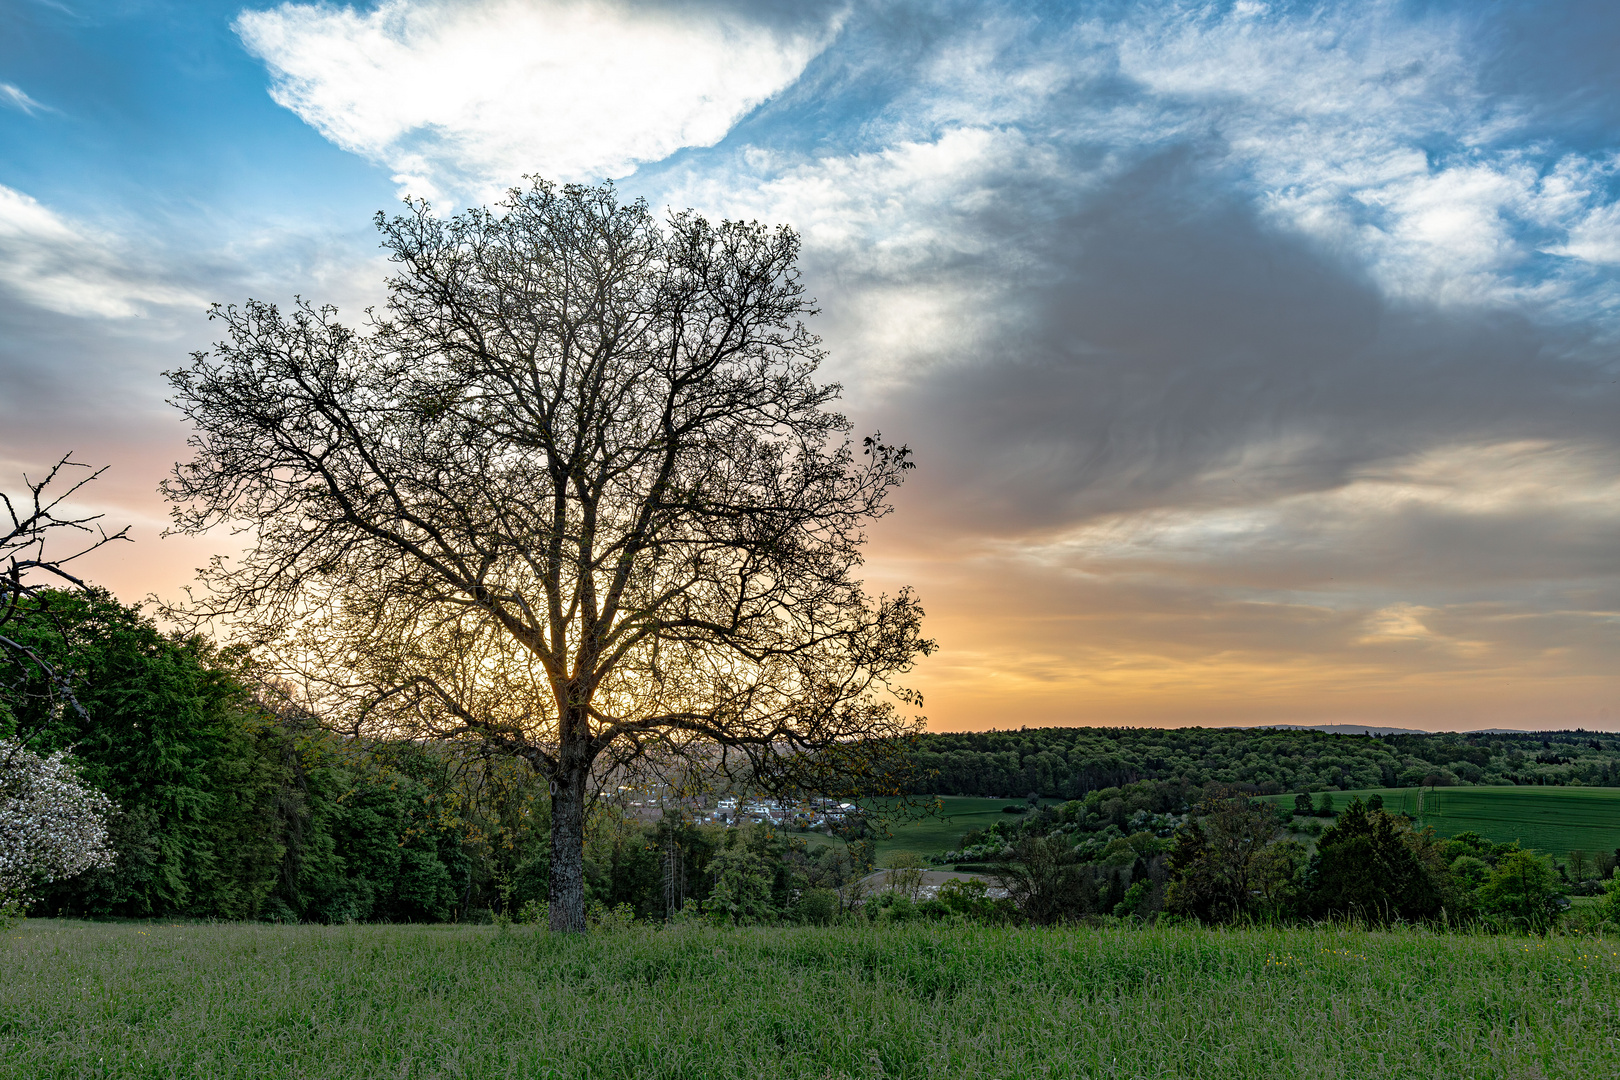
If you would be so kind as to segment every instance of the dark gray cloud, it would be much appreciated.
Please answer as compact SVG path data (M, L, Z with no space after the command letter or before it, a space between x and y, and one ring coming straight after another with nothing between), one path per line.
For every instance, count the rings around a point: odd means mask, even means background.
M914 434L930 467L919 479L931 512L1005 533L1055 527L1094 516L1165 506L1236 504L1343 485L1360 469L1456 443L1549 439L1615 448L1619 393L1612 370L1588 358L1598 327L1539 323L1522 312L1481 306L1451 307L1383 295L1364 271L1310 238L1289 234L1262 220L1244 198L1218 190L1193 148L1177 148L1144 160L1094 192L1053 192L1022 227L1012 218L1020 204L999 205L974 223L990 253L982 264L954 267L956 275L993 275L1003 287L996 302L1016 305L1019 317L997 319L1002 330L966 355L892 391L882 411L891 429ZM1066 195L1074 200L1069 213L1042 212ZM1008 267L1007 248L1030 263L1024 270Z

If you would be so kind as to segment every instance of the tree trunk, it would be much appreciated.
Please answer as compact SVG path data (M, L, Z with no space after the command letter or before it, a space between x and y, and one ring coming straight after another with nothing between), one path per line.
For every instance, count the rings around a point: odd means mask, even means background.
M551 856L549 876L549 927L555 933L581 933L585 932L583 853L585 814L585 791L589 765L569 767L566 762L552 782Z

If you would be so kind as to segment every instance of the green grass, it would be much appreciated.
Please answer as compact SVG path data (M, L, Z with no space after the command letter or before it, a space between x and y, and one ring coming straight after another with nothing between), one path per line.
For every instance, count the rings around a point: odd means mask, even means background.
M918 925L883 928L632 931L577 940L487 927L168 925L26 922L0 943L0 1077L371 1078L497 1077L665 1080L808 1078L1067 1078L1590 1077L1620 1074L1620 947L1598 939L1449 936L1421 931L1123 929L1015 930Z
M877 843L879 862L884 854L894 850L909 850L929 854L953 850L964 833L1010 817L1002 812L1007 805L1022 805L1021 800L941 796L941 813L912 821L896 821L889 824L889 831L894 835Z
M1003 808L1009 805L1022 805L1022 800L940 796L941 813L912 820L888 820L886 826L891 835L876 842L877 861L881 866L885 855L898 850L913 851L925 854L936 854L954 849L964 833L1004 819ZM818 834L807 834L805 840L812 845L841 844L841 841Z
M1471 830L1495 842L1520 841L1527 846L1562 857L1572 850L1611 851L1620 846L1620 788L1519 786L1515 787L1461 787L1425 789L1422 822L1443 836ZM1352 797L1382 794L1387 810L1417 814L1417 788L1332 792L1336 807L1343 809ZM1294 795L1270 797L1273 802L1291 806Z

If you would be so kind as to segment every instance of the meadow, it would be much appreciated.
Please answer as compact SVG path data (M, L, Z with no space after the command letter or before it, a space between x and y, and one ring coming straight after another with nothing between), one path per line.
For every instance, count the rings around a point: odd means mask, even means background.
M0 984L0 1076L38 1078L511 1077L652 1080L808 1078L1299 1077L1590 1077L1620 1073L1620 946L1598 938L1475 937L1417 930L1124 928L1039 930L938 925L752 929L638 928L568 940L524 927L102 923L30 920L3 941L7 976Z
M1472 831L1498 844L1518 840L1525 846L1562 857L1574 849L1592 853L1620 849L1620 788L1531 786L1485 786L1424 789L1421 813L1416 788L1384 788L1330 793L1341 810L1354 796L1365 800L1375 793L1383 796L1385 808L1393 812L1405 811L1443 836ZM1294 795L1267 797L1280 805L1292 806Z

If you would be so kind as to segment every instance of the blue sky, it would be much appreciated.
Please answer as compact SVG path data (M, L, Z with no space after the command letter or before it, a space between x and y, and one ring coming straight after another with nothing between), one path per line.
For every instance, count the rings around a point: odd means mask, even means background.
M358 313L382 294L371 215L410 192L447 209L492 201L526 172L566 180L610 179L656 205L787 222L800 229L829 362L858 424L911 442L923 465L873 539L873 585L917 584L943 651L920 673L935 722L952 728L1034 723L1378 722L1420 727L1620 725L1620 353L1620 10L1607 3L1396 4L615 3L551 0L395 0L359 6L4 0L0 74L0 475L12 477L68 450L111 467L97 497L140 538L96 569L125 598L173 593L208 546L164 539L156 482L185 448L159 373L208 343L207 302L308 297Z

